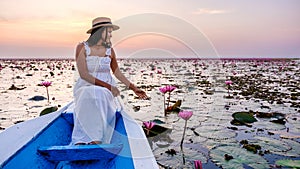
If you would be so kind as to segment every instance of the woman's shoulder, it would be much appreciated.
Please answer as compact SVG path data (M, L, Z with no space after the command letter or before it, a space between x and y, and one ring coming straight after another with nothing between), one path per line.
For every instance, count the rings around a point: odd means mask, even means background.
M82 42L81 42L77 44L76 49L77 50L82 50L84 48L85 44Z
M83 46L87 45L85 41L81 41L83 42L79 42L76 47L85 47Z
M80 54L81 52L85 51L84 45L85 46L84 42L81 42L77 44L76 49L76 59Z

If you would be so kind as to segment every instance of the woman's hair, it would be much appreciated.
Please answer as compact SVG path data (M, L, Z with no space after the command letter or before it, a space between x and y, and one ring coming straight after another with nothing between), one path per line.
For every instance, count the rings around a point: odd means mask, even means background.
M90 36L87 41L87 42L89 46L93 46L97 44L101 38L103 41L102 45L107 48L110 48L111 46L111 42L106 42L108 37L108 34L107 27L100 27L98 28L97 28L93 30L92 31ZM105 38L103 40L102 36L103 32L107 33L105 34Z

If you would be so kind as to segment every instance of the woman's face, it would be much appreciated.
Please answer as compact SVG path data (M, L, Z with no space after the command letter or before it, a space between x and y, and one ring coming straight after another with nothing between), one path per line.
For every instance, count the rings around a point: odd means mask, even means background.
M110 39L112 36L112 31L113 31L112 27L107 27L107 30L106 28L104 32L103 30L102 38L105 39L107 33L107 41L110 41Z

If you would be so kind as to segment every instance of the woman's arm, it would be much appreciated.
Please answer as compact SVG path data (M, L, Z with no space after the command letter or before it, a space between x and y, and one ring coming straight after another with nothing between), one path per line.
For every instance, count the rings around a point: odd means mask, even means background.
M128 80L120 70L117 62L116 55L112 47L111 49L111 57L112 59L111 64L111 68L116 78L128 87L135 92L136 95L143 99L147 99L148 97L144 91L138 88Z
M111 60L112 58L111 64L111 68L116 78L128 87L133 90L134 88L133 84L131 84L131 83L124 75L120 70L118 66L118 65L115 53L112 47L111 50Z
M85 44L81 43L77 46L76 51L76 62L78 71L81 78L90 83L95 85L104 87L111 91L115 97L116 96L119 95L120 92L119 91L116 87L109 85L111 84L105 83L105 82L98 79L91 75L88 71L86 60L86 57L84 45Z

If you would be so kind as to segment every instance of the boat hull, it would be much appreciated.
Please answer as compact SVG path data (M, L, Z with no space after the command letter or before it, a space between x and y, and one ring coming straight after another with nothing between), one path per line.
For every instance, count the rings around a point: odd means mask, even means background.
M65 148L70 145L73 126L73 117L72 113L60 113L55 119L50 122L38 133L29 141L2 163L0 168L6 169L27 168L34 169L41 168L50 169L61 168L59 169L68 168L72 168L76 169L83 168L98 168L102 169L127 168L135 168L133 162L132 158L125 128L122 116L120 112L116 112L116 122L115 131L111 142L114 144L122 145L121 151L113 158L94 159L76 160L69 159L68 161L61 161L56 157L59 160L50 160L42 153L38 151L40 149L44 147L56 146L58 147L60 146ZM76 156L78 152L74 151L73 152L69 152L68 156ZM82 156L84 157L85 150L82 150ZM95 145L88 145L84 147L92 147ZM35 120L31 120L30 123L35 123ZM21 124L17 127L23 127ZM62 160L66 158L62 156ZM19 134L15 132L16 136ZM87 153L92 149L86 151Z

